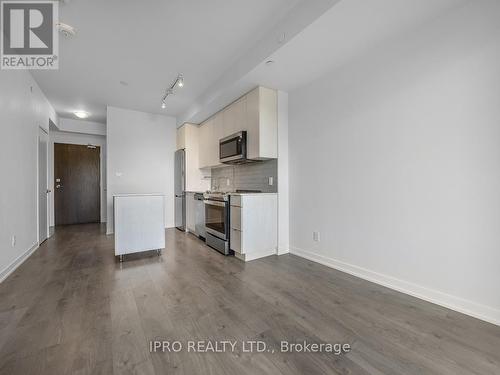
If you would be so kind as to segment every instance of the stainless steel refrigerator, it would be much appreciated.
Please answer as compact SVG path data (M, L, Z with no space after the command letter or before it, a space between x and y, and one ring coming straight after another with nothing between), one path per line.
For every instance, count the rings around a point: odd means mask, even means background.
M176 228L180 230L185 231L186 227L186 205L185 182L185 149L175 151L175 172L174 176L175 192L175 224Z

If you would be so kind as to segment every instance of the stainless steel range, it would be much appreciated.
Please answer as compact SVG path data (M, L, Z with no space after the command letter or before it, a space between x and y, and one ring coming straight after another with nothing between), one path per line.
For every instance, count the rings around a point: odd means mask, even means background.
M209 246L226 255L230 255L229 244L229 196L227 193L217 192L208 192L204 194L205 212L206 244Z

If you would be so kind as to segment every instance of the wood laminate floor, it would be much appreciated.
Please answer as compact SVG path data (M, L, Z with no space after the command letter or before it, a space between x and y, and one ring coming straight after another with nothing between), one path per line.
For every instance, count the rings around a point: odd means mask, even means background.
M91 224L57 228L54 235L0 286L0 374L235 374L451 374L500 374L500 327L495 326L385 288L292 255L274 256L247 263L216 253L194 237L175 230L167 230L167 247L160 258L153 253L130 256L122 265L115 260L112 237L106 236L104 226ZM178 340L186 346L188 340L237 340L236 352L220 353L150 353L149 340ZM283 339L291 342L350 343L353 351L339 356L327 353L281 353L278 345ZM276 352L245 353L239 343L244 340L260 340Z

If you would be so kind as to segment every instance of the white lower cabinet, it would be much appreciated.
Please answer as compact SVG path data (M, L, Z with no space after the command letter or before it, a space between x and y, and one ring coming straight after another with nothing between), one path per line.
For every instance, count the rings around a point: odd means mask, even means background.
M240 206L231 206L230 209L230 215L231 229L235 229L241 231L241 210L242 210Z
M235 256L244 261L248 261L276 254L277 248L277 194L247 194L243 195L230 195L230 246L231 250L235 251Z
M239 229L231 228L230 238L231 248L233 250L237 253L240 254L242 253L241 242L241 232Z

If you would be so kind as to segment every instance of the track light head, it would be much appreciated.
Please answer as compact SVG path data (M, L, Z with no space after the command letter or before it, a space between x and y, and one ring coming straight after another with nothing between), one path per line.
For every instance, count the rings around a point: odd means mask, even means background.
M168 96L175 94L174 90L177 86L179 87L183 87L184 85L184 80L183 75L184 74L180 73L175 80L171 85L169 88L167 88L162 98L162 102L161 106L163 110L167 107L165 102Z

